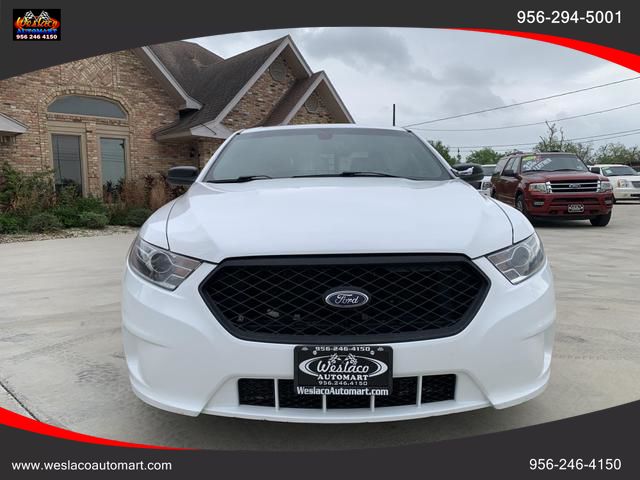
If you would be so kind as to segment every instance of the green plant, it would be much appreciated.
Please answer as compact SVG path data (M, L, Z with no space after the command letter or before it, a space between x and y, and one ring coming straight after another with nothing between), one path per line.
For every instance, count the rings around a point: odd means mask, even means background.
M134 208L129 211L126 216L125 221L126 225L138 227L142 225L152 213L151 209L143 208Z
M31 232L48 232L58 230L63 226L59 219L54 215L50 213L44 212L42 213L38 213L30 217L27 221L26 225L26 229Z
M46 171L31 173L29 174L17 171L5 161L0 167L0 209L4 211L9 211L20 212L26 214L30 214L50 208L53 204L55 199L55 191L53 185L53 176L51 171Z
M79 197L75 203L77 209L81 212L90 212L97 213L105 215L107 214L107 207L102 200L96 197Z
M7 234L18 233L21 229L21 222L19 218L13 215L5 214L0 214L0 234Z
M80 217L80 212L73 206L64 205L60 205L51 210L51 211L60 221L65 228L77 227L81 226Z
M118 202L113 204L109 204L107 207L107 212L108 220L110 225L126 225L126 218L129 210L123 202Z
M104 214L93 212L84 212L79 215L79 219L80 223L83 227L94 229L101 229L105 227L108 223L108 217Z

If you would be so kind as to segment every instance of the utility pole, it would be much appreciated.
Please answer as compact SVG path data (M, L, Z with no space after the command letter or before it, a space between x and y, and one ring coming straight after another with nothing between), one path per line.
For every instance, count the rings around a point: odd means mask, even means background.
M395 126L396 124L396 105L394 102L392 112L393 110L392 119L392 125Z

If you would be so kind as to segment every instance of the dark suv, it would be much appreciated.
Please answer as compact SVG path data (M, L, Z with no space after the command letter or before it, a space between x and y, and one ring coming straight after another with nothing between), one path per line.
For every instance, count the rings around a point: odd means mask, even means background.
M491 181L492 185L491 196L499 200L514 206L532 220L537 217L588 220L595 226L606 226L610 220L613 203L612 186L606 177L591 173L586 165L574 153L550 152L548 153L519 153L506 156L499 161Z

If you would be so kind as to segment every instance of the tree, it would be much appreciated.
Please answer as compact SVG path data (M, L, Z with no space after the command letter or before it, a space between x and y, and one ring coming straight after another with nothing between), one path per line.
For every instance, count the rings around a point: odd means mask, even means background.
M466 160L468 163L487 164L496 164L502 156L499 152L497 152L491 148L486 147L479 150L476 150L467 156Z
M534 147L534 151L541 152L562 151L565 144L564 133L562 128L558 128L555 123L551 124L547 123L548 132L546 136L541 136L538 144Z
M443 144L441 140L434 141L429 139L429 142L447 162L451 165L455 164L455 159L451 155L449 147Z
M540 137L540 142L534 147L534 151L541 152L549 152L553 151L574 153L575 154L586 163L592 163L593 157L593 149L592 145L569 141L565 139L563 128L558 128L555 123L551 124L547 123L548 133L545 137Z
M628 147L620 143L611 143L609 144L603 145L598 149L594 155L594 163L600 163L604 164L617 163L631 165L640 161L640 151L637 146L632 147Z

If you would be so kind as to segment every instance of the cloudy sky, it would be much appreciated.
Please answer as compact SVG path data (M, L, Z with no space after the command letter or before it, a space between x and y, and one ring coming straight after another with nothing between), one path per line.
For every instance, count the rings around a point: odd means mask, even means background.
M637 76L636 72L592 56L565 48L534 41L482 33L427 29L389 28L324 28L262 31L201 38L192 40L226 58L287 34L291 35L313 70L325 70L358 123L368 125L391 125L393 102L397 105L397 124L402 126L482 109L496 107ZM429 139L440 139L455 152L459 146L462 156L472 150L469 146L535 143L546 131L546 126L541 125L490 131L441 131L449 129L473 129L539 122L613 108L640 101L640 79L612 86L498 111L423 125L423 128L442 130L420 130L420 134ZM611 112L558 122L568 139L636 129L640 129L640 104ZM640 134L594 142L595 147L608 142L620 142L631 146L640 143Z

